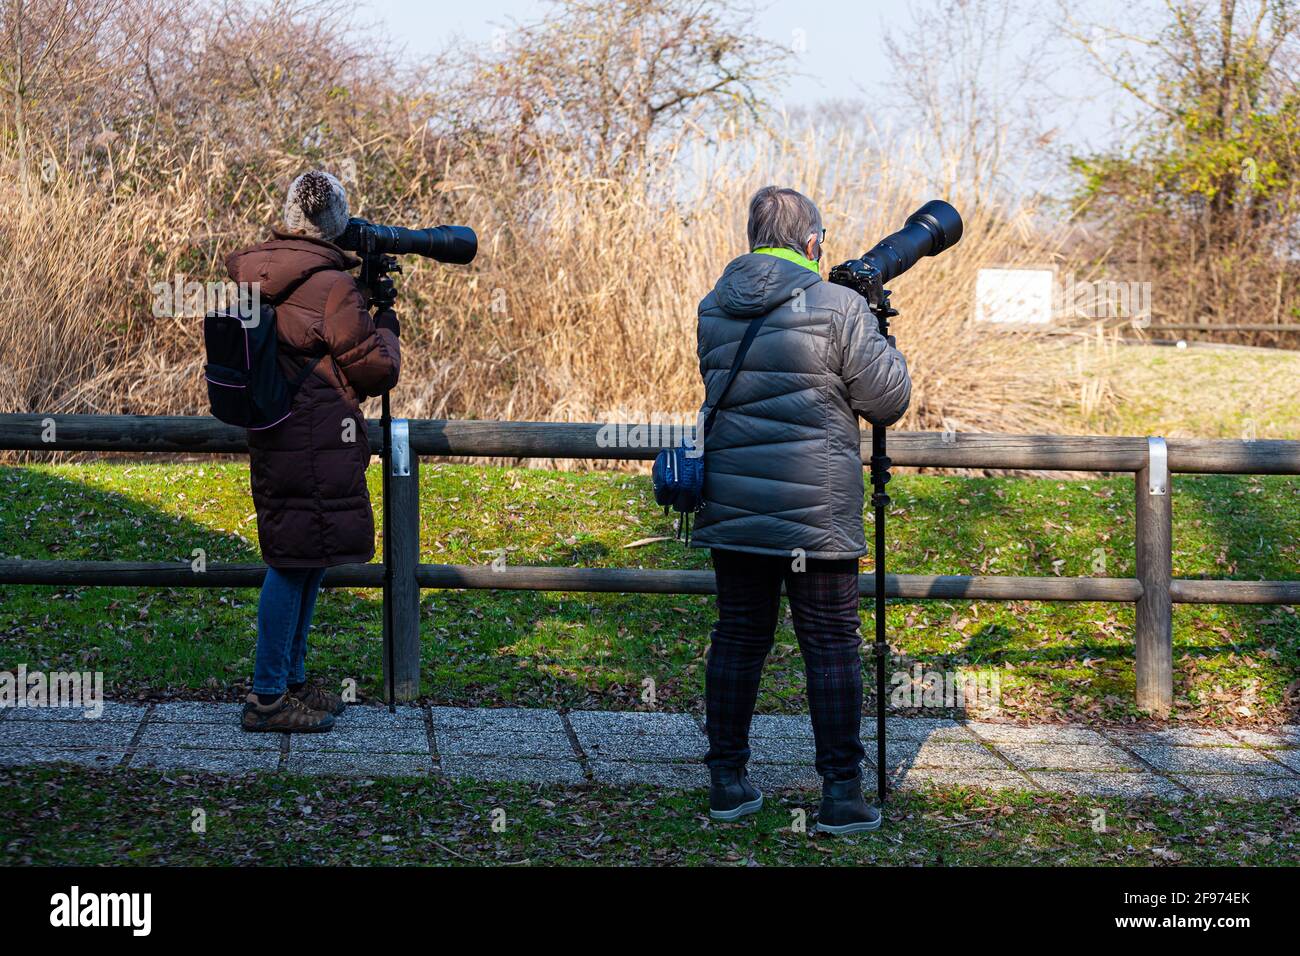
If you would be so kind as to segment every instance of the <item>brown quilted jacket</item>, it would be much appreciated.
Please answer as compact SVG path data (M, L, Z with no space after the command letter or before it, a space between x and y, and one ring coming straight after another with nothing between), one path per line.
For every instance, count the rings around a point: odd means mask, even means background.
M323 567L371 560L375 550L374 522L365 477L371 454L360 402L396 385L400 365L398 339L391 329L376 328L360 286L350 272L360 261L332 243L274 232L274 239L231 254L225 262L234 282L259 283L262 300L275 296L307 271L322 264L332 267L309 277L276 309L281 368L291 380L313 357L321 357L296 394L289 418L269 430L249 432L250 476L263 560L277 568Z

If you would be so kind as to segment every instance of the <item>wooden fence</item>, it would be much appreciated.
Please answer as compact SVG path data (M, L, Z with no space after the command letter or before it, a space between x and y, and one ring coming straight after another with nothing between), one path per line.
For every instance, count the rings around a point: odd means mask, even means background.
M1300 442L891 432L889 450L895 466L1019 470L1125 472L1135 475L1136 578L889 575L886 594L902 600L1088 601L1136 604L1135 649L1138 706L1157 714L1167 714L1172 702L1172 608L1175 603L1300 604L1300 580L1264 581L1172 579L1172 475L1178 473L1300 475ZM429 588L708 594L714 591L713 575L706 571L468 566L419 562L418 456L651 460L674 436L632 447L610 439L618 430L597 424L413 420L395 424L394 459L409 463L391 478L390 518L393 537L394 680L398 697L410 700L420 693L419 590ZM152 452L178 454L223 454L247 452L245 432L208 418L15 414L0 416L0 449L39 452ZM212 564L197 572L187 563L23 561L0 561L0 585L219 587L258 587L266 568L256 564ZM325 576L324 586L379 587L384 567L368 564L333 567ZM367 423L372 450L379 451L383 438L376 421ZM860 587L871 594L870 575L860 576ZM870 457L869 438L863 449L864 461Z

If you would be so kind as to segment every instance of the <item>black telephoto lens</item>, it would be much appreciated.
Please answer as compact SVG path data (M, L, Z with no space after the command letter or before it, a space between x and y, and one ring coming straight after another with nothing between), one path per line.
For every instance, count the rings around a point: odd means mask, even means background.
M477 236L471 228L462 226L445 225L424 231L433 234L430 239L430 249L437 250L426 254L444 263L459 264L467 264L473 261L477 252Z
M467 264L474 259L477 249L476 234L469 227L444 225L430 228L414 229L392 226L375 226L379 240L377 245L379 250L393 255L414 254L453 264Z
M874 267L880 274L882 284L889 282L912 267L923 257L936 255L955 244L961 237L963 227L961 217L954 207L942 200L931 200L907 218L904 228L882 240L860 258Z
M354 217L336 243L342 248L354 251L396 255L414 254L452 264L467 264L475 258L477 250L476 234L469 227L448 225L419 229L374 224Z

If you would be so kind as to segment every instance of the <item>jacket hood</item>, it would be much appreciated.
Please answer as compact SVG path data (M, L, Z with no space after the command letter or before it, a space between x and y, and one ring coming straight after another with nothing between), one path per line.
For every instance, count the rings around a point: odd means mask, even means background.
M822 281L819 275L796 263L771 255L760 253L750 253L738 257L728 264L714 289L719 306L730 315L738 317L752 317L766 314L790 299L799 290L808 288Z
M273 297L309 270L326 265L345 271L354 269L361 261L331 242L282 233L272 230L272 239L251 247L233 252L224 260L232 281L243 283L258 283L262 294Z

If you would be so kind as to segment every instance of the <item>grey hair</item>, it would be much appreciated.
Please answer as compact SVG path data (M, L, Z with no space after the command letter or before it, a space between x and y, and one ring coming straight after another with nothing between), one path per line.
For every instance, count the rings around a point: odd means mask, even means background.
M767 247L787 248L804 254L809 238L815 233L820 235L822 224L820 212L812 201L795 189L767 186L758 190L750 200L747 232L750 250Z

